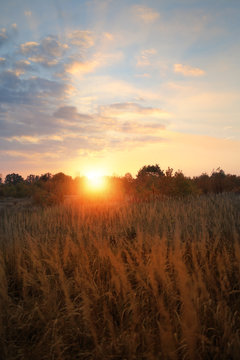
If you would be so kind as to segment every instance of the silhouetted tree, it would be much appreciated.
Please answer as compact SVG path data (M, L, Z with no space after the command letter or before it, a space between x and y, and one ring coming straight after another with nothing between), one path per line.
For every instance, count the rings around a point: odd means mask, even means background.
M65 175L64 173L60 172L56 174L51 177L51 181L55 183L60 183L58 184L63 183L61 184L68 182L70 182L72 180L71 176Z
M27 182L25 183L32 184L39 180L41 178L37 175L33 175L31 174L29 175L28 175L25 181Z
M134 180L131 174L131 173L127 172L124 176L121 180L122 180L123 187L125 194L129 195L127 196L132 196L134 192Z
M127 172L129 173L127 173L124 175L124 179L128 182L133 182L133 178L131 173Z
M47 172L49 173L46 173L41 175L39 180L46 182L46 181L50 180L52 176L51 173Z
M63 200L64 196L71 193L72 183L73 183L72 178L71 176L68 176L61 172L52 176L50 183L52 185L51 189L53 189L51 191L56 194L56 195L59 199Z
M147 199L153 196L155 196L161 192L161 183L160 179L164 178L164 173L161 169L158 164L154 165L150 165L144 166L138 171L137 176L136 187L137 185L137 191L139 195L146 198Z
M4 196L4 187L2 178L2 174L0 174L0 196Z
M224 191L229 191L233 192L240 193L240 177L235 175L227 174L224 179Z
M150 165L144 166L138 171L137 178L139 178L147 176L153 176L157 177L164 176L164 172L161 169L158 164L154 165Z
M5 184L10 185L14 185L24 182L24 180L22 176L18 174L13 173L11 174L6 175L5 180Z
M173 177L173 168L168 167L168 168L165 172L165 176L169 178Z
M222 193L224 190L224 181L226 176L224 171L219 167L215 171L213 170L211 177L211 179L212 189L214 193Z
M206 173L202 173L199 177L195 177L194 180L194 182L199 189L201 193L206 194L210 192L211 190L210 178L208 174Z
M194 193L195 191L192 180L189 178L185 177L182 171L180 170L179 170L174 174L173 191L173 195L182 197L183 196L189 195Z

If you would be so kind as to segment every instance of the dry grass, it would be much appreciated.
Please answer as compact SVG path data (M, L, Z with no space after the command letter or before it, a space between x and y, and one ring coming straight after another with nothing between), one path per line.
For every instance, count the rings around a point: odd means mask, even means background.
M9 360L80 359L150 359L240 359L240 199L230 195L222 195L180 200L169 200L138 204L99 204L81 205L76 203L52 208L11 212L7 209L2 213L0 224L0 358Z

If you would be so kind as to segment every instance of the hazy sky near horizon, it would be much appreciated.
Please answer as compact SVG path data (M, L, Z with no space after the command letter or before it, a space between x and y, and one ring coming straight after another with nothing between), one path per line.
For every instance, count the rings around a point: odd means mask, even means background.
M124 175L127 171L133 174L144 165L158 163L163 170L170 166L176 170L180 168L187 175L199 175L203 171L210 172L220 166L227 172L240 174L239 160L240 148L240 41L240 0L149 0L142 1L122 0L44 0L40 1L10 0L0 2L0 173L18 172L24 175L32 173L39 174L49 171L55 173L61 171L71 175L83 174L92 168L102 169L104 173Z

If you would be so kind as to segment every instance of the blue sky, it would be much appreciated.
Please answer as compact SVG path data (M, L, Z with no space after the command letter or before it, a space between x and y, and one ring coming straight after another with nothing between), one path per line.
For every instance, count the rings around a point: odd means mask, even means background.
M134 173L145 164L159 163L164 170L169 166L183 170L186 175L198 175L204 171L210 172L219 166L227 172L239 174L240 132L240 98L239 71L240 48L239 38L240 22L240 4L238 0L217 0L119 1L115 0L81 1L20 1L12 0L0 3L0 173L18 172L24 174L62 171L74 176L96 168L107 174L115 173L121 175L127 172Z

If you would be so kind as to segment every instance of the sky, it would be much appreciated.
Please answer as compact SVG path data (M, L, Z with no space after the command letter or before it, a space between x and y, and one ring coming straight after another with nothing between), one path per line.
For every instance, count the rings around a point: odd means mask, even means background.
M24 175L63 172L74 177L95 169L107 175L123 175L129 171L134 176L142 166L158 163L163 171L169 166L176 170L180 169L188 176L199 175L204 172L210 173L219 166L227 173L240 174L239 158L240 152L240 0L149 0L142 1L122 0L0 0L0 172L4 175L15 172Z

